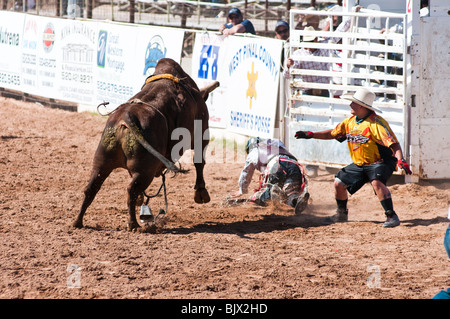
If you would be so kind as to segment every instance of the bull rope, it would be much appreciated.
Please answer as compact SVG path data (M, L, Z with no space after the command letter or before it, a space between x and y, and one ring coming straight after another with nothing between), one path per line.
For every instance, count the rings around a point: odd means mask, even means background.
M162 79L167 79L171 80L176 83L181 85L188 93L194 101L196 101L195 100L190 91L181 81L179 78L171 74L161 74L157 75L151 75L146 79L145 84L141 87L143 88L146 84ZM141 99L136 98L134 99L130 99L127 103L132 103L143 104L148 106L152 108L156 111L165 119L167 124L167 119L163 113L157 108L149 103L142 101Z
M181 168L176 167L174 163L168 161L164 158L158 153L153 148L143 137L142 135L138 134L130 127L129 127L142 146L148 150L152 154L160 160L170 170L176 172L180 172ZM152 75L147 78L142 88L147 84L161 79L166 79L171 80L176 83L181 85L188 93L195 102L195 100L192 94L188 88L183 84L179 78L171 74L161 74L157 75ZM129 99L128 103L132 104L133 103L146 105L150 107L160 114L164 118L167 126L168 122L166 116L157 108L153 105L147 102L145 102L137 98Z
M176 83L181 85L188 93L193 100L195 101L195 100L190 91L181 81L179 78L171 74L161 74L157 75L150 75L150 76L146 78L145 82L141 89L148 83L162 79L167 79L171 80ZM101 102L97 107L97 112L102 116L108 116L115 112L117 108L109 112L104 113L104 114L100 112L99 108L102 106L106 107L110 103L106 101ZM164 117L165 117L159 110L155 108L151 105L139 99L130 99L127 103L141 103L152 107L156 110Z
M161 74L157 75L151 75L148 77L147 78L144 85L157 80L162 79L169 79L175 82L175 83L179 83L180 81L180 79L171 74Z
M165 204L165 210L161 209L156 217L157 217L161 214L166 214L168 211L168 204L166 187L165 180L165 175L167 171L167 170L163 172L161 176L162 178L162 183L158 191L153 195L147 195L145 191L143 193L146 198L145 205L149 206L148 205L150 198L154 198L154 197L158 196L161 191L161 189L165 190L163 191Z
M152 105L139 99L135 98L136 99L132 99L128 100L128 103L132 104L134 103L138 104L142 104L146 105L150 107L156 111L163 117L167 124L167 119L166 117L159 109Z
M171 74L160 74L158 75L151 75L146 79L145 83L142 87L142 88L147 84L151 82L156 81L162 79L167 79L171 80L176 83L181 85L188 93L193 100L195 101L195 99L189 89L185 86L181 80L184 80L179 78Z

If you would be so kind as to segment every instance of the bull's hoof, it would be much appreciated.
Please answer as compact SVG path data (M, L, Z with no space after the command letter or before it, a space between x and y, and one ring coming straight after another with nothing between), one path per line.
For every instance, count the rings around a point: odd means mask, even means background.
M128 225L128 229L129 231L133 231L139 229L141 226L136 222L129 222Z
M194 200L195 202L200 204L207 203L210 201L210 197L208 191L204 188L200 188L195 191Z
M82 221L78 220L77 220L71 225L75 228L83 228L83 224Z

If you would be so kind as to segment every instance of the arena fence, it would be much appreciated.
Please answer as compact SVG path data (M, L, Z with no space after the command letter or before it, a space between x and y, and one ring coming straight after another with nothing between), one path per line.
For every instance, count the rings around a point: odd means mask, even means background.
M331 167L335 164L348 162L349 157L346 145L336 143L323 148L323 142L319 140L306 141L300 148L294 138L295 131L299 129L317 131L333 127L349 115L348 101L338 98L344 93L352 93L362 86L368 88L377 95L373 105L383 112L383 116L390 124L407 155L408 153L407 126L409 113L406 104L407 44L407 30L401 26L406 25L406 14L399 14L363 9L359 12L334 12L334 16L351 19L350 28L345 32L332 30L324 31L294 30L292 24L298 20L296 16L310 14L332 19L331 12L317 12L311 13L305 10L290 10L291 28L289 54L298 61L313 62L329 66L322 70L303 68L290 70L288 97L290 124L290 137L293 150L309 164L321 163ZM304 48L318 49L328 53L322 56L293 55L295 51ZM328 96L307 95L302 92L307 89L314 91L328 91ZM322 40L315 42L304 42L302 37L312 37ZM314 77L321 77L330 81L321 83L313 82Z
M259 36L273 36L276 20L289 20L289 10L306 8L314 4L318 10L326 9L328 6L337 4L337 0L242 0L238 1L216 0L205 1L185 0L100 0L0 0L1 5L0 9L24 12L40 15L73 18L81 18L145 24L187 28L199 30L218 30L221 24L227 21L226 14L231 7L238 7L243 13L244 17L252 21Z

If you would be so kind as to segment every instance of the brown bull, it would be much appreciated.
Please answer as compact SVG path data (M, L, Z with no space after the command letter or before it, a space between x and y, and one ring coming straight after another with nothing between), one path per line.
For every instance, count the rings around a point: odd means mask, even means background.
M90 180L84 192L84 199L78 215L73 225L78 228L83 227L83 217L105 180L115 168L127 168L132 180L128 187L128 208L129 214L128 229L132 230L140 227L136 218L136 206L138 196L142 194L151 183L154 178L161 176L166 168L170 171L177 171L174 162L183 154L177 154L178 158L172 158L172 148L180 141L171 139L172 132L178 128L186 128L190 133L189 147L195 151L194 162L196 173L195 191L194 200L198 203L206 203L211 200L205 186L203 171L205 163L202 153L199 157L197 152L203 152L209 142L209 137L204 135L208 127L208 121L209 115L205 101L209 93L218 86L218 82L199 91L196 84L183 70L179 64L170 59L161 59L155 68L154 75L148 78L141 91L125 103L119 106L109 117L94 157ZM201 139L201 150L198 145L194 147L194 139L197 144ZM197 131L200 123L201 132L194 132L194 126Z

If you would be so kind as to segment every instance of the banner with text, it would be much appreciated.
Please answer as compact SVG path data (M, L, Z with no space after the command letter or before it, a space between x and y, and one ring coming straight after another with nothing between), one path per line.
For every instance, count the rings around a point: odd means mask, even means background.
M229 129L234 132L250 136L273 137L278 96L279 80L283 42L275 39L256 37L244 37L238 36L224 37L211 32L196 33L192 62L192 76L200 88L209 84L216 80L220 82L220 87L211 94L207 102L210 115L210 126Z
M134 25L122 25L107 23L99 23L98 42L98 46L96 62L96 85L97 101L110 101L110 107L114 108L127 100L141 90L146 78L153 74L157 62L162 58L170 58L180 63L184 35L184 31L173 28L153 27Z
M159 59L166 57L180 62L184 35L184 31L179 29L103 22L74 20L37 16L19 13L0 11L0 80L0 87L17 90L45 97L69 101L81 104L96 105L105 101L110 103L107 109L113 109L126 101L140 90L147 76L151 75Z
M21 72L22 74L22 47L24 44L22 40L22 34L24 27L24 22L25 16L19 13L0 11L0 87L8 88L20 91L22 80ZM26 69L26 64L24 66Z

